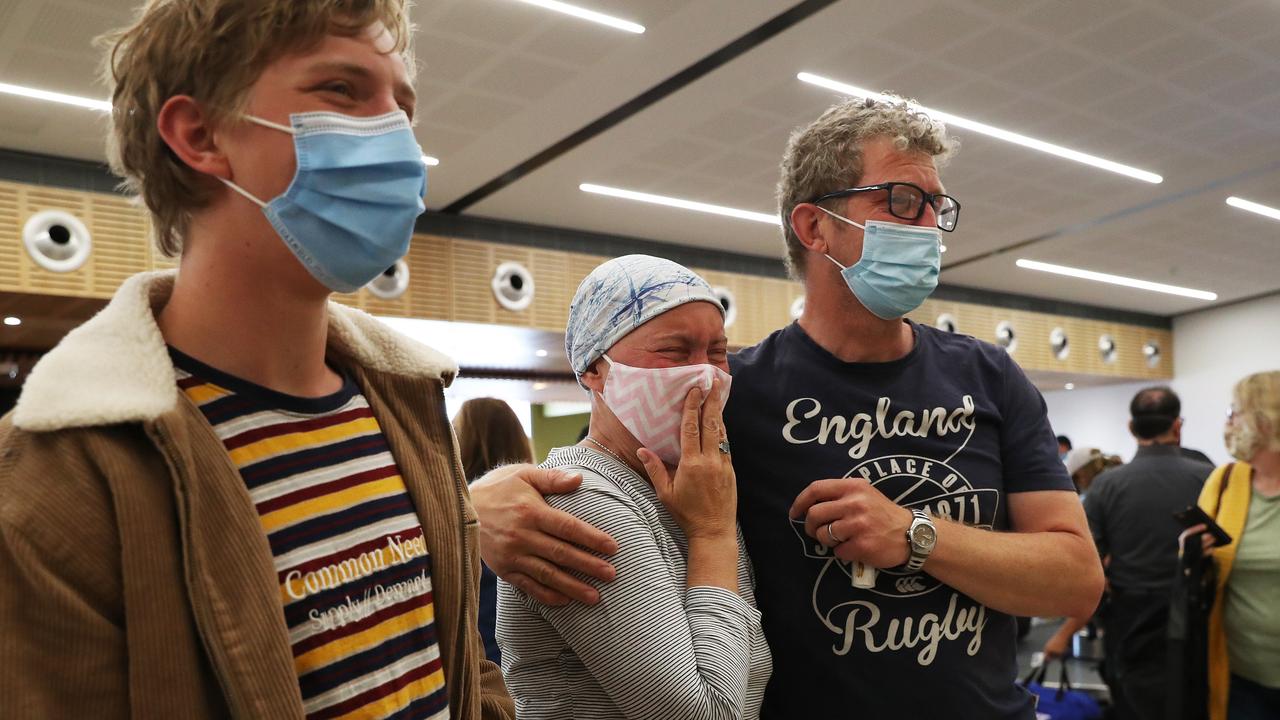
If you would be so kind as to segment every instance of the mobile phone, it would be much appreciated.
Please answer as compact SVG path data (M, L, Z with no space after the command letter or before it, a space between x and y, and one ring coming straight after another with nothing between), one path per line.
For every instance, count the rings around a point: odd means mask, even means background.
M1232 537L1197 505L1192 505L1185 509L1174 513L1174 517L1185 527L1189 527L1202 523L1207 526L1207 530L1215 540L1215 546L1225 546L1232 542Z

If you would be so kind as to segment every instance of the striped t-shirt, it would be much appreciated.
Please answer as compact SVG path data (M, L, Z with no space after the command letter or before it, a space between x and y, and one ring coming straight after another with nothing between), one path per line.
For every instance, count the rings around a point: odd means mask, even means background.
M422 527L377 420L354 382L348 378L339 392L316 400L285 395L228 375L171 349L180 389L200 408L241 473L270 545L307 718L449 718L449 710L435 628L430 561Z

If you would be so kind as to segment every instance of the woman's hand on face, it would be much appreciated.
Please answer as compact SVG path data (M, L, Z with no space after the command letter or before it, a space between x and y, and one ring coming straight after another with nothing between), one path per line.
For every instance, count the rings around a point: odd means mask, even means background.
M689 539L699 538L712 539L736 538L736 480L730 456L719 449L725 437L722 409L724 404L724 384L717 378L704 402L701 388L691 390L685 400L681 425L681 458L673 476L656 454L646 449L641 449L638 454L660 499L672 514Z

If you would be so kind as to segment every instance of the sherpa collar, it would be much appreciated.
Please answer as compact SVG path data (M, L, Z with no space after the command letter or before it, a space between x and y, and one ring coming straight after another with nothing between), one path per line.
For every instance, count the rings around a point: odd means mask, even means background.
M14 424L20 429L37 432L155 420L175 407L178 395L174 368L154 315L172 293L176 270L137 274L123 283L107 306L91 319L72 331L32 369L15 409ZM328 344L332 353L366 369L422 379L438 379L448 385L459 370L449 357L399 334L363 312L330 301L329 308Z

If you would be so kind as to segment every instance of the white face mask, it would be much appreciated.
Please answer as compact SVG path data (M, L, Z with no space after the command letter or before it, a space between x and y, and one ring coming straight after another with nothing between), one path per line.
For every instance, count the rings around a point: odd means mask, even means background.
M727 400L732 378L728 373L712 365L702 364L663 368L638 368L619 363L604 355L610 366L605 382L602 397L605 404L642 446L653 452L667 465L676 466L681 456L680 431L684 402L689 392L697 386L709 394L714 378L722 381L722 400Z
M1262 446L1261 438L1253 423L1248 418L1240 418L1226 427L1224 433L1224 440L1228 453L1236 459L1245 462L1250 462Z

